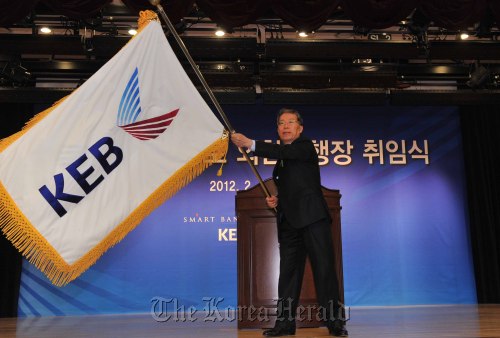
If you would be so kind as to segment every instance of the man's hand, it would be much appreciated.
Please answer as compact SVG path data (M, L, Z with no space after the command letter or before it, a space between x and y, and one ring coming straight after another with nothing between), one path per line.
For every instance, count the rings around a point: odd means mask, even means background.
M273 209L277 207L278 203L278 197L276 196L272 196L270 197L266 197L266 202L268 206L268 207Z
M248 138L244 135L240 133L235 133L231 134L231 140L238 148L244 147L248 149L250 149L252 145L252 140Z

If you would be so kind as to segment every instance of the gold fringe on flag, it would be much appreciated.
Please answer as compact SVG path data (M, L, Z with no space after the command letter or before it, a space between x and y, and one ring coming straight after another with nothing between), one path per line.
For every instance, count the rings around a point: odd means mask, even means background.
M44 118L56 108L67 96L66 96L55 102L52 106L41 112L33 116L30 120L26 122L22 129L18 132L10 136L0 140L0 152L1 152L14 142L28 131L31 127L35 125Z
M228 149L228 138L226 132L221 137L180 168L161 185L144 201L120 224L99 243L85 255L73 264L67 264L55 250L21 212L0 181L0 228L7 238L27 259L44 273L56 286L63 286L76 278L98 260L102 254L121 240L155 209L198 176L208 167L214 163L214 159L224 158Z
M48 277L54 285L63 286L75 279L92 265L111 247L120 241L156 208L189 183L217 160L225 157L227 153L229 140L227 132L223 132L222 136L180 168L163 183L126 218L98 244L73 264L67 264L54 248L39 232L22 213L1 182L0 183L0 228L5 235L22 254ZM18 139L31 128L53 111L65 98L57 102L51 107L36 115L24 126L22 130L0 141L0 153ZM145 11L140 14L139 24L140 30L151 21L159 18L151 11Z

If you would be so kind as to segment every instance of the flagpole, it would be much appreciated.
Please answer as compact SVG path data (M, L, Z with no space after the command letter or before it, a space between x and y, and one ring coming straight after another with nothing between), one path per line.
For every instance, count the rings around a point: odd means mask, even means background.
M160 0L150 0L150 3L157 8L161 16L187 59L211 100L225 124L231 134L235 133L235 131L219 103L205 79L186 47L164 10L160 3ZM245 150L239 147L238 148L243 155L245 159L250 166L259 183L268 198L272 196L264 183L261 177Z

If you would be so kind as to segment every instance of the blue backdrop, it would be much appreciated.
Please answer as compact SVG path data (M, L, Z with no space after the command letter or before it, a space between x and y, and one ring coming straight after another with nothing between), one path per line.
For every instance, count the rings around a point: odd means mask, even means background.
M315 140L319 152L323 185L341 191L345 299L348 306L476 303L472 261L468 231L464 168L458 110L453 107L355 107L305 106L297 108L302 112L305 122L304 134ZM245 189L258 183L235 147L231 145L221 178L216 176L218 166L212 167L156 210L121 242L111 249L91 268L79 278L63 288L55 287L31 264L24 262L19 305L19 316L100 314L109 313L150 313L154 297L175 298L179 308L193 306L198 309L207 308L206 296L222 299L218 307L236 307L236 222L234 204L236 189ZM242 106L237 105L223 107L235 129L254 138L276 141L275 114L281 107L269 105ZM256 158L256 167L264 178L270 177L273 164Z

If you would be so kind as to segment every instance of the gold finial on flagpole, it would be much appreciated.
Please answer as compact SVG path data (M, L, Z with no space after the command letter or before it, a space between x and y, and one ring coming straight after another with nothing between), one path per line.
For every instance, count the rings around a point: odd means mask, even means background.
M149 22L154 21L160 22L160 20L158 16L154 11L150 10L144 10L146 11L141 11L139 12L138 25L138 29L140 30L144 28Z

